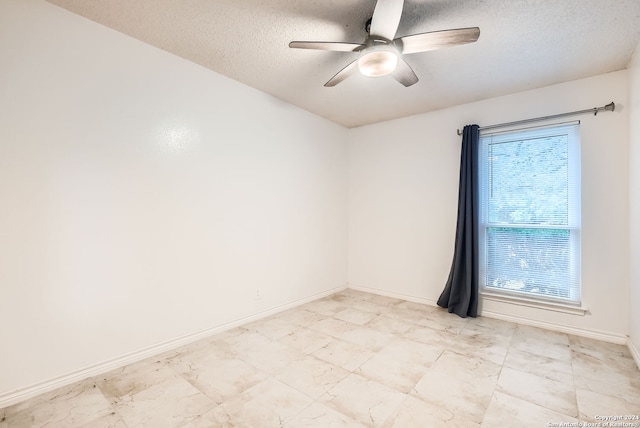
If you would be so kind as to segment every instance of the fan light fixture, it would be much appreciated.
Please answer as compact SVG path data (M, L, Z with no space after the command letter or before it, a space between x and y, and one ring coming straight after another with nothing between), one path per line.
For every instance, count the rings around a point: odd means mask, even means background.
M388 45L379 45L375 46L371 46L363 50L358 60L358 66L361 73L366 76L373 77L378 77L385 76L393 72L396 68L398 61L398 53L394 48Z
M463 28L428 32L398 37L396 35L403 13L404 0L376 0L372 16L364 25L367 34L365 39L362 43L321 41L293 41L289 43L289 48L323 50L327 51L359 53L359 55L345 66L328 81L323 85L327 87L333 87L342 82L358 69L364 76L379 77L389 75L407 88L417 83L419 79L411 67L404 59L405 55L476 42L480 35L480 29L476 27Z

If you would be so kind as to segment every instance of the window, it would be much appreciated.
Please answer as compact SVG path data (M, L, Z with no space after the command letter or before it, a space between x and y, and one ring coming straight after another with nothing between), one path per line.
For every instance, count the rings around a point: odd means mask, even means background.
M561 125L498 133L481 133L479 153L479 209L479 236L480 288L483 293L503 294L561 303L580 304L580 169L579 124Z

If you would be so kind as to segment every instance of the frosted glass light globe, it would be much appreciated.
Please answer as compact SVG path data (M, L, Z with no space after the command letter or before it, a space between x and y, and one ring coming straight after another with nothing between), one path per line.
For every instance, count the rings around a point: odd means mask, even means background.
M378 46L373 46L366 48L362 51L358 61L358 66L361 73L366 76L373 77L379 77L388 75L394 71L398 62L398 53L393 47L386 45L382 45Z

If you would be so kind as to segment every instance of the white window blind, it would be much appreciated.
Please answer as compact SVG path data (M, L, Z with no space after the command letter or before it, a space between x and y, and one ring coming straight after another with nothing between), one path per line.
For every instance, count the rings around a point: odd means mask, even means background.
M580 304L580 173L579 124L569 124L490 134L481 134L479 156L479 193L480 199L479 230L480 291L514 295L548 301Z

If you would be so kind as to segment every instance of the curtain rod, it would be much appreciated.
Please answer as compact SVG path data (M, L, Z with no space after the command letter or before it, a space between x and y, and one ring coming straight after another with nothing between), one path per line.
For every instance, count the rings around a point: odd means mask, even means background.
M563 117L575 115L589 113L593 113L595 117L599 111L615 111L615 103L611 102L605 106L582 110L564 113L553 115L510 122L482 127L478 128L481 130L484 130L514 125L518 125L532 122L558 118ZM457 135L462 135L461 129L457 129Z

